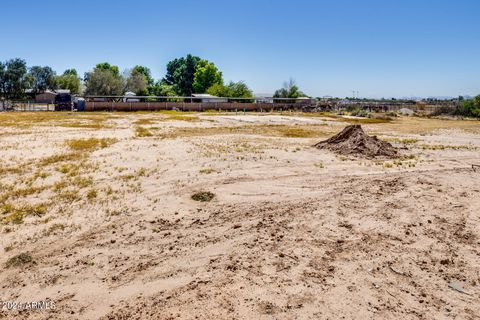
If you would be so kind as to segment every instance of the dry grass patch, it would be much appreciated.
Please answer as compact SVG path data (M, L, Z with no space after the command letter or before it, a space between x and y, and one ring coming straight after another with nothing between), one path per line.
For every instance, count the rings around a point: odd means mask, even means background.
M156 123L156 121L149 119L139 119L135 121L134 124L139 125L151 125Z
M107 129L112 127L106 124L106 121L114 117L110 114L101 113L99 114L80 114L76 113L75 115L58 123L58 126L70 128L76 128L99 129Z
M0 127L16 127L20 128L36 126L66 127L81 128L91 128L97 129L106 128L105 121L112 118L111 114L105 113L95 113L83 114L67 112L52 112L45 111L41 112L18 112L0 113Z
M31 205L27 204L21 206L17 206L7 203L0 206L0 216L3 216L0 221L4 224L22 224L26 216L30 215L41 216L47 213L47 206L44 204Z
M405 144L414 144L418 142L419 140L420 139L412 138L387 138L382 140L389 142L393 142Z
M0 126L5 127L20 127L18 128L26 127L30 127L34 125L40 125L45 123L61 121L66 118L64 113L47 112L9 112L7 113L0 113Z
M201 169L199 172L202 174L206 174L219 173L219 171L213 168L203 168L205 169Z
M72 152L70 153L64 153L50 156L43 158L39 160L39 165L44 166L60 163L60 162L75 161L81 159L84 155L78 152Z
M74 190L69 190L63 191L58 193L57 198L61 201L69 202L70 203L72 202L81 200L82 198L78 189L72 189Z
M266 143L258 139L258 141L255 139L233 139L229 141L209 142L200 141L202 142L195 142L193 143L200 151L203 156L208 157L220 157L226 155L248 154L249 155L259 155L265 153L265 149L269 148L269 144Z
M96 198L98 194L96 189L90 189L87 193L87 199L91 200Z
M420 148L424 150L449 150L447 149L454 150L476 150L477 148L473 146L465 145L440 145L436 144L436 145L427 144L423 144L419 146L421 147Z
M445 129L462 130L476 134L480 133L480 126L478 120L451 120L427 118L413 117L398 117L393 121L381 125L380 128L384 131L394 131L407 134L423 134L432 132L441 129Z
M280 133L284 136L286 137L293 138L306 138L315 137L317 136L317 132L313 130L309 129L299 128L294 128L289 127L285 128L279 128Z
M98 149L105 148L118 141L117 139L111 138L89 138L85 139L74 139L68 140L64 143L72 150L77 151L92 151Z
M17 198L26 197L33 194L39 193L45 190L48 187L41 185L43 186L38 186L36 187L32 186L28 186L21 188L16 188L12 186L9 188L3 193L2 193L0 197L0 201L4 202L10 198L17 199Z
M25 170L25 168L24 167L19 165L13 166L4 166L0 165L0 175L13 174L20 174L24 172Z
M166 118L161 119L164 121L182 121L193 122L197 122L201 121L198 117L194 116L191 116L179 114L177 115L172 115Z
M73 178L72 184L80 188L85 188L93 185L93 181L94 182L92 177L81 177L79 176L74 179Z
M138 137L149 137L153 136L152 132L148 129L144 127L138 126L136 127L135 128L135 136Z
M73 177L78 175L80 171L81 167L79 164L71 163L64 163L57 167L57 171L58 171L68 176Z
M304 138L325 136L332 133L330 128L322 124L317 125L267 125L256 125L236 126L214 127L210 127L174 128L170 131L158 134L162 138L175 138L197 136L224 135L230 134L249 135L274 136L277 137L285 137L289 136L294 137L300 137Z

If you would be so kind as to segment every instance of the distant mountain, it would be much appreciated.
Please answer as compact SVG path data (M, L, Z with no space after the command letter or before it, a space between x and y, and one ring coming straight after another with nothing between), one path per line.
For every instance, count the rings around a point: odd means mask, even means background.
M405 96L405 97L398 98L401 100L411 100L420 101L425 99L440 100L449 100L456 99L459 97L457 96L431 96L425 97L413 96L409 97ZM461 95L465 98L463 99L472 99L472 96L468 95Z
M444 100L451 100L459 97L445 96L431 96L426 99L429 99Z
M419 101L423 99L423 97L411 96L413 97L401 97L400 100L410 100Z

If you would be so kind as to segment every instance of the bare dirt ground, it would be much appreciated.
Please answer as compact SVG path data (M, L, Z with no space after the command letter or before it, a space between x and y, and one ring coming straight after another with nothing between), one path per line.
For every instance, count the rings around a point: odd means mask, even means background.
M55 310L0 310L1 319L456 319L480 319L480 168L474 171L471 164L480 164L480 122L401 117L389 122L366 119L344 119L331 115L316 116L305 114L186 114L168 112L160 113L6 113L0 114L0 301L54 301ZM353 123L360 123L366 132L400 147L400 159L354 159L311 147ZM209 202L196 202L190 197L196 192L211 192L216 196Z

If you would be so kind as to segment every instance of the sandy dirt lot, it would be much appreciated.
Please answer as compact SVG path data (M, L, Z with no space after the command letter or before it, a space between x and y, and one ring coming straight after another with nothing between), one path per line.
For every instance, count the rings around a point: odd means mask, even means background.
M54 301L53 310L7 310L4 303L0 318L18 319L480 319L480 168L473 170L471 164L480 164L480 122L400 117L390 121L346 119L331 115L314 116L306 114L189 114L168 112L160 113L0 113L0 301ZM400 147L400 159L365 159L341 156L311 146L335 134L351 123L360 123L366 132ZM204 202L192 200L193 193L212 192L215 198Z

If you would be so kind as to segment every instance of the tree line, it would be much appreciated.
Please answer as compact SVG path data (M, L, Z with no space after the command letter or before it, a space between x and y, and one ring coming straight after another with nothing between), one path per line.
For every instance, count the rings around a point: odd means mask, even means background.
M0 61L0 98L12 100L25 98L27 91L33 94L41 93L50 90L67 89L73 94L79 94L103 96L120 96L130 91L140 96L190 96L196 93L207 93L215 96L239 98L253 98L253 91L242 81L224 81L223 74L213 62L189 54L184 57L177 58L167 63L165 76L159 80L153 79L150 68L139 65L121 72L119 67L106 62L97 64L91 71L85 73L82 79L75 69L68 69L59 75L49 66L36 66L28 67L25 60L17 58L8 60L4 62ZM274 97L279 98L297 98L304 95L292 79L288 82L285 82L283 87L275 92Z

